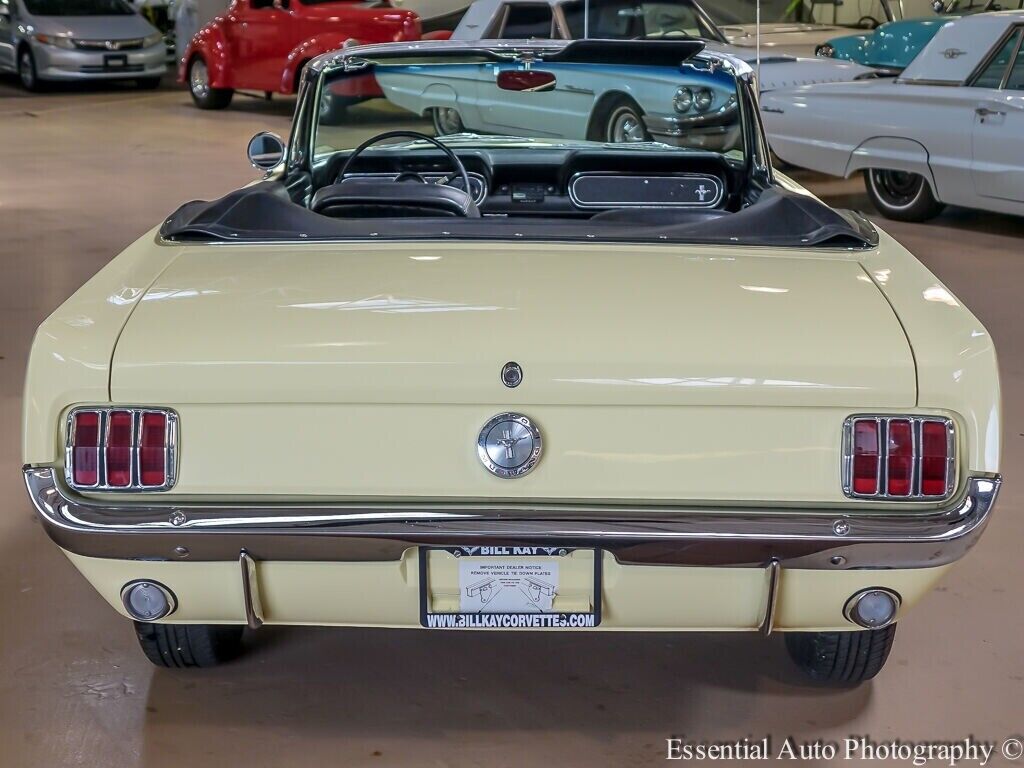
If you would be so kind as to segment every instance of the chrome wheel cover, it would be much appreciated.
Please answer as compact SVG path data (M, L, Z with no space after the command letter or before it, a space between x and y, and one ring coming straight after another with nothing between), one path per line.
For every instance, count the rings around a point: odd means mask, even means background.
M617 108L612 114L609 120L606 139L612 143L630 143L647 141L646 130L640 117L631 107L623 106Z
M922 176L911 172L871 169L870 176L873 187L878 196L887 204L893 207L900 208L908 207L919 198L925 181Z
M190 88L193 96L199 99L204 99L209 96L210 92L209 79L208 71L204 61L197 59L191 64L189 75Z

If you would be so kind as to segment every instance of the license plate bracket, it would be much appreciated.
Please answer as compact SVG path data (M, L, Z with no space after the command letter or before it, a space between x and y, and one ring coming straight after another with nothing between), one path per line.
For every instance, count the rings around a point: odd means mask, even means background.
M124 69L128 63L128 58L126 54L106 54L104 57L104 69Z
M600 550L593 548L498 546L476 547L441 546L420 546L418 552L421 626L434 629L579 629L598 627L601 621L602 572Z

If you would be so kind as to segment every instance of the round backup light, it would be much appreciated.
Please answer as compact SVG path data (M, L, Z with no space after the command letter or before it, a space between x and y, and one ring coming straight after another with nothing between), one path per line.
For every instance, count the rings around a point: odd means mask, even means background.
M854 623L867 629L878 629L890 625L895 619L900 603L899 595L889 590L880 588L872 588L855 593L848 601L844 612L847 618Z
M139 621L156 621L170 614L176 606L173 594L165 587L157 582L149 581L134 581L125 585L121 593L123 605L130 616Z
M694 94L694 104L698 112L705 112L711 107L713 100L713 95L711 90L706 88L700 88Z
M679 113L684 113L688 111L692 108L694 100L693 93L688 87L679 87L675 93L673 100L674 109Z

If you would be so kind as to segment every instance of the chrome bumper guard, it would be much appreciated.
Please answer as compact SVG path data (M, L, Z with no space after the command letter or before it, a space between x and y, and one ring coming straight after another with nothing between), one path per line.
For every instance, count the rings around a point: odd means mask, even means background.
M416 503L311 505L150 503L146 501L106 502L75 495L62 486L53 467L24 468L27 491L49 535L62 548L83 556L137 560L238 561L240 551L253 560L302 561L397 561L408 548L421 545L597 547L614 555L620 563L646 565L764 567L774 561L783 568L843 570L935 567L956 561L974 545L987 523L1001 483L1000 476L970 476L958 497L941 509L900 513L863 509L856 513L800 508L734 508L526 503Z

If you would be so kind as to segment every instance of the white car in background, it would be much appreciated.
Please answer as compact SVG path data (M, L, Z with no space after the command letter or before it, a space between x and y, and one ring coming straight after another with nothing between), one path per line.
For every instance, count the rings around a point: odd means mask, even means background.
M29 91L41 90L47 81L133 80L142 88L157 88L166 69L166 51L164 33L155 28L124 0L0 0L0 72L9 71L17 74L22 86Z
M754 0L734 0L724 5L716 0L701 4L693 0L639 0L633 3L617 0L519 0L475 0L451 36L457 40L531 38L578 39L582 38L643 39L678 36L684 30L692 36L702 37L713 44L709 49L720 50L752 63L757 53ZM852 23L848 26L807 22L771 23L784 11L771 8L767 1L762 9L761 46L762 61L800 56L813 57L816 47L830 38L850 33L851 28L870 28ZM870 9L875 9L883 22L892 18L887 0L866 0ZM812 9L818 6L806 5L807 13L797 13L798 17L813 19ZM588 19L584 18L584 7L589 9ZM798 11L806 6L797 3Z
M519 40L494 48L511 52L506 60L498 59L440 67L398 66L375 70L376 80L389 102L417 114L431 116L437 136L452 136L468 132L507 135L531 134L545 138L616 143L652 142L727 154L743 145L733 71L745 67L741 61L719 58L713 66L674 59L675 42L653 41L634 45L648 53L635 63L608 62L581 67L575 62L549 57L542 69L525 67L510 54L522 46L557 45ZM572 50L588 52L606 45L608 41L588 40L575 42Z
M656 40L698 37L707 41L707 50L733 56L755 67L757 63L756 49L730 45L710 14L694 0L475 0L452 34L451 39L462 41L485 40L515 40L633 39ZM852 62L818 58L801 58L765 50L760 53L759 89L763 91L812 83L847 81L876 75L874 69ZM421 113L437 105L424 103Z
M811 0L760 0L760 44L763 54L786 54L798 56L813 56L820 45L833 38L850 34L856 30L871 30L884 23L901 18L905 4L926 5L931 0L897 0L894 5L887 0L869 0L818 2ZM757 0L709 0L705 8L719 26L729 44L745 48L757 47Z
M787 163L844 178L863 171L871 200L887 218L918 222L937 215L946 203L1024 216L1024 11L1008 11L963 17L946 24L898 77L858 82L821 84L764 94L760 104L773 151Z

